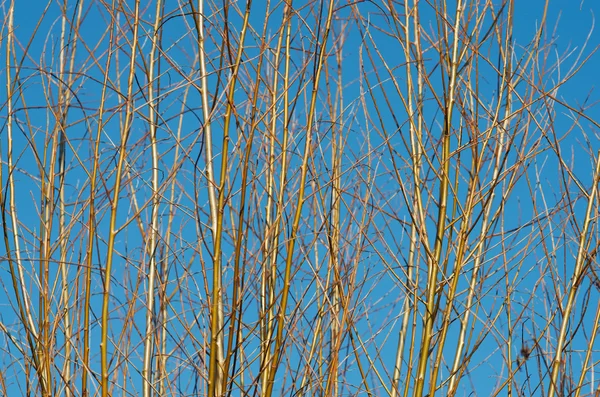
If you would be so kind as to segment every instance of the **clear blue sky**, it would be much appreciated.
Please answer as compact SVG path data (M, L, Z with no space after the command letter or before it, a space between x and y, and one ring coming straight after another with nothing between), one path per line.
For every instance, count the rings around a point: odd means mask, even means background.
M565 84L561 86L556 95L573 106L587 107L585 114L596 121L600 120L600 110L596 104L600 98L596 87L599 82L600 54L592 54L600 43L600 35L594 24L594 15L600 15L600 1L585 1L551 0L546 24L553 29L546 31L543 39L555 43L548 55L548 66L561 59L561 67L552 72L545 84L554 84L573 71L572 67L591 55L586 64ZM36 0L26 2L18 0L15 9L16 37L26 46L36 27L40 23L23 63L21 79L26 85L26 106L31 108L29 121L35 128L48 129L47 83L54 80L38 70L40 66L45 72L56 72L58 59L56 49L60 41L60 10L57 4ZM359 276L366 278L363 310L375 309L361 325L367 335L370 324L376 327L389 323L389 330L397 329L402 296L398 295L396 282L386 274L377 255L365 254ZM14 151L22 155L19 160L17 203L24 239L29 240L39 233L39 187L36 179L39 173L28 142L16 128L18 123L25 123L22 112L16 112ZM350 30L344 53L343 75L345 80L344 97L347 108L350 151L358 157L365 154L362 135L368 127L361 108L360 72L361 36L357 30ZM594 154L599 150L600 132L584 120L571 132L572 113L557 105L555 127L570 135L560 144L567 160L573 162L574 172L584 186L590 186L592 171L590 157L584 150L587 140ZM498 383L496 376L505 376L500 365L499 340L489 339L472 359L472 363L481 363L470 368L470 384L464 384L464 395L488 396ZM540 0L515 0L515 27L513 37L517 54L530 44L540 20L544 2ZM178 65L194 74L195 48L189 38L178 41L187 28L178 16L170 21L164 31L163 42ZM88 113L93 113L99 105L101 73L89 60L81 71L88 78L79 80L78 98L87 110L72 109L68 119L74 123ZM0 319L16 336L23 336L17 325L9 275L4 242L0 248ZM556 159L550 155L539 157L528 172L540 174L539 188L543 190L549 207L560 200L556 173ZM548 293L534 284L541 277L536 271L544 266L536 262L544 255L534 250L529 258L531 273L514 275L523 279L514 299L525 302L535 290L534 299L542 306L549 303ZM182 263L192 259L196 226L193 215L180 211L172 224L173 230L178 232L181 239L173 244ZM7 368L11 396L24 395L22 373L15 369L14 357L19 357L10 341L0 331L0 366ZM515 219L507 221L507 228L516 227L533 217L531 194L526 183L522 183L509 202ZM391 163L382 157L377 185L390 200L390 209L397 210L399 218L406 220L407 214L390 173L386 172ZM370 348L374 356L376 349L381 349L381 361L375 365L392 372L398 333L386 331L375 336ZM92 4L81 30L86 42L95 44L106 29L106 14L99 11L100 7ZM190 157L183 165L176 199L181 208L192 208L192 183L195 157ZM166 96L163 110L164 130L177 131L179 121L175 116L180 112L183 89L174 86L173 92ZM133 223L119 236L117 250L140 259L144 241ZM148 200L149 187L144 183L150 178L149 151L139 148L131 154L140 173L136 177L141 199ZM0 147L3 161L1 165L6 170L6 70L4 60L0 69ZM370 32L378 41L380 49L391 65L402 63L401 53L392 39L373 28ZM186 145L198 148L190 151L191 156L198 156L200 144L196 139L200 127L195 115L184 118L181 131L189 136L181 141ZM73 202L87 188L83 171L74 166L67 182L67 195ZM89 132L85 123L76 123L69 133L84 158L89 158ZM106 125L102 150L107 160L119 141L118 119ZM408 242L406 232L399 225L396 229L385 229L380 236L386 244L406 249ZM117 259L114 288L115 306L131 298L119 291L119 285L136 282L119 278L126 262L120 255ZM173 142L167 132L161 135L164 171L172 165ZM251 24L259 31L264 18L263 1L254 1ZM73 248L70 260L77 263L79 251L85 245L84 238L76 234L81 228L75 228L72 236ZM378 0L360 5L363 14L372 13L373 23L385 21L385 16L376 15ZM92 308L95 316L100 316L101 286L96 273ZM135 120L131 141L142 140L147 124L142 120ZM132 206L123 199L119 212L119 225L131 218ZM568 280L572 269L571 252L565 252L565 262L559 269ZM300 278L293 291L294 297L301 296L303 288L314 288L314 284L307 284ZM199 96L193 93L185 100L200 115ZM489 306L500 305L502 288L489 295ZM480 81L491 94L495 87L495 76L488 80L484 74ZM169 72L162 79L163 85L175 84L181 77ZM107 221L107 216L97 224L103 239L106 235ZM360 170L352 170L344 181L348 184L360 176ZM532 328L532 322L524 322L524 336L540 331ZM423 5L422 26L428 26L432 19ZM530 231L522 231L513 243L516 251L523 243L518 237L527 235ZM106 103L108 107L118 104L118 97L113 92ZM395 125L390 114L384 114L384 123L391 128ZM45 135L41 131L33 138L40 148ZM189 320L195 307L181 304ZM151 20L155 7L148 6L143 17ZM373 228L385 225L382 217L374 217ZM92 329L92 340L99 341L99 326ZM100 257L93 262L101 267L105 248L100 248ZM233 25L239 30L241 18L231 15ZM582 349L584 340L577 339L573 345L574 349ZM540 389L526 391L524 395L543 395ZM4 59L6 48L4 26L1 51ZM144 313L141 309L137 314L141 332ZM197 271L192 279L201 285L202 275ZM92 343L94 360L98 359L97 343ZM348 382L358 385L358 376L355 368L351 373L357 376ZM383 101L380 90L373 95L376 101ZM298 124L304 123L304 113L297 114ZM382 143L375 133L372 137L372 144ZM102 167L107 171L115 163L105 162ZM3 172L2 189L6 189L6 173ZM583 207L577 206L575 216L581 216ZM319 105L325 113L324 98L320 97ZM94 52L101 53L107 38ZM349 156L343 165L348 166L354 160ZM439 122L439 114L426 122ZM135 387L139 387L135 374L131 374ZM85 59L85 52L80 46L81 62ZM24 106L20 99L15 101L16 108ZM204 317L200 320L202 328L208 326ZM99 361L93 361L95 371L99 371ZM303 1L295 1L294 6L300 9ZM22 57L24 48L17 48L17 54ZM74 155L68 154L71 164L75 164ZM189 392L193 389L191 385L181 385ZM1 10L4 16L8 4L4 3ZM170 277L183 277L174 270ZM72 10L75 5L74 0L66 6ZM278 17L273 16L274 27L279 23ZM106 197L97 204L108 205ZM167 10L175 10L175 4L169 4ZM340 11L340 15L350 13L347 8ZM47 14L39 22L47 4ZM142 41L143 48L148 48L150 43ZM239 188L239 175L233 186ZM119 319L115 318L113 327L118 327ZM382 149L376 154L382 156L387 152ZM398 114L400 120L406 120L406 115ZM114 177L105 179L110 186ZM200 301L206 298L199 294L196 298ZM297 158L292 160L292 165L299 164ZM186 353L193 354L191 345ZM436 30L432 23L427 29ZM449 341L457 335L449 334ZM298 360L292 353L290 360ZM384 390L378 390L379 395L384 395ZM203 222L209 222L205 213ZM242 100L243 92L236 99ZM258 244L255 238L250 244Z

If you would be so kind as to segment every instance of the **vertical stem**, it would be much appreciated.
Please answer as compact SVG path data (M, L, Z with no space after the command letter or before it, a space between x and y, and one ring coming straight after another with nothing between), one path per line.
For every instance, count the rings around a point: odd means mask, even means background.
M267 178L267 203L265 211L265 219L266 225L264 249L263 270L261 276L261 305L260 318L261 332L260 336L261 354L261 372L260 377L262 396L267 392L270 375L270 365L272 358L271 346L275 329L274 321L275 313L275 292L277 268L277 261L283 213L285 207L284 200L285 189L287 185L288 162L289 126L291 104L289 98L290 80L291 42L292 2L284 7L282 23L282 30L278 40L274 63L275 67L272 88L272 108L270 124L269 154ZM284 33L285 30L285 67L283 81L283 136L281 140L281 165L279 183L279 191L275 192L276 187L275 178L275 168L276 160L275 149L277 140L277 123L278 109L277 104L279 75L278 71ZM274 219L272 219L273 206L276 206ZM304 376L301 385L306 380Z
M16 168L13 157L13 97L15 93L12 72L13 68L12 58L14 50L14 0L10 4L8 9L7 22L5 70L6 76L6 103L7 113L6 130L7 138L6 161L0 162L0 164L7 163L7 185L10 192L9 199L9 211L13 233L10 232L6 216L7 212L5 206L6 198L0 196L0 204L2 208L2 221L4 240L10 271L12 284L16 299L20 318L25 330L26 339L30 349L32 363L38 377L40 394L47 395L48 386L41 370L40 358L37 347L38 335L32 314L33 314L31 299L27 291L25 280L19 235L19 227L15 197L17 191L15 185L14 176ZM10 249L9 235L11 235L14 249ZM14 81L18 81L18 71L15 76ZM14 261L9 254L14 251ZM29 391L29 379L26 384Z
M121 133L121 139L118 159L111 203L106 261L104 271L101 324L101 340L100 344L101 354L101 397L110 397L108 376L109 378L108 355L108 336L110 293L114 253L117 230L116 225L118 205L120 200L120 196L124 166L127 155L127 144L133 121L133 117L135 109L133 91L135 77L137 49L138 45L139 15L139 8L140 4L139 0L135 0L135 10L133 24L133 34L130 57L129 70L127 85L127 92L125 105L126 109L124 124Z
M420 37L419 2L415 0L411 9L408 0L405 5L404 37L406 42L404 46L404 55L407 60L412 59L414 52L415 58L417 86L415 91L413 84L414 78L410 61L406 67L407 97L406 106L407 114L411 115L416 114L415 118L411 117L409 122L412 173L414 180L414 185L412 190L413 212L411 226L410 248L408 258L408 268L406 280L408 286L418 285L414 269L418 269L417 260L418 241L419 229L424 227L424 214L421 193L422 186L421 177L423 143L422 139L423 119L422 105L423 89L423 63ZM403 361L405 345L408 338L408 329L411 313L416 314L412 309L413 305L417 303L417 295L416 288L413 288L413 296L407 288L403 306L403 315L396 354L396 358L392 381L391 397L397 397L399 392L401 368ZM411 19L413 24L414 44L417 51L411 52ZM408 373L411 373L412 359L414 350L411 346L408 362ZM408 393L409 382L405 382L404 396ZM414 340L416 327L413 326L411 336ZM416 98L416 112L414 110Z
M66 199L65 195L66 161L65 145L68 121L68 111L73 98L70 90L76 77L73 73L67 73L67 47L69 51L69 72L76 70L74 66L78 39L73 37L73 30L78 34L82 10L82 2L79 2L74 20L74 26L71 26L71 34L66 35L67 27L67 5L65 0L62 9L62 24L61 28L60 75L63 81L67 82L66 86L61 83L59 94L59 113L60 120L58 124L61 141L59 167L59 199L60 205L59 214L60 257L59 264L63 283L61 298L64 305L62 312L64 326L65 358L61 375L66 385L65 392L66 397L72 397L72 374L71 370L72 360L73 334L69 304L71 298L69 276L67 261L68 239L69 230L66 224Z
M151 50L147 73L148 79L148 104L149 112L148 116L152 155L152 202L151 225L148 233L150 236L147 253L149 258L146 309L146 327L144 339L144 350L142 376L143 387L142 389L143 397L151 397L153 388L152 360L154 349L155 324L154 313L154 296L156 273L156 264L158 237L158 221L160 201L159 170L159 160L157 143L158 105L155 95L155 70L158 66L157 55L160 44L158 31L161 20L162 0L156 0L155 19L153 29Z
M455 15L453 53L450 60L451 71L449 85L449 90L446 94L446 98L442 144L442 151L438 176L440 185L439 189L438 204L437 227L433 252L433 257L428 257L428 274L425 319L420 353L415 391L415 396L422 397L434 325L437 315L435 305L435 301L440 260L442 255L446 223L446 210L448 197L450 154L450 139L452 132L452 116L456 84L457 70L459 61L458 54L459 30L462 13L463 4L462 0L458 0Z
M236 59L233 68L227 96L227 104L224 117L224 125L222 145L220 179L219 179L217 212L211 214L216 220L216 232L214 240L214 246L213 259L214 263L212 283L211 324L210 362L209 373L209 388L208 393L209 397L223 396L222 386L224 374L224 351L223 308L222 285L223 259L222 248L223 218L226 196L225 186L228 181L227 173L229 154L229 131L231 123L231 117L233 112L234 96L238 74L244 50L244 41L248 26L252 0L247 0L242 30L240 36ZM226 6L225 12L229 11Z
M308 165L312 150L312 138L315 113L320 76L327 52L327 43L334 11L334 1L330 0L324 35L320 48L317 47L319 54L313 79L313 87L307 120L304 154L300 171L299 191L297 197L297 206L293 220L291 234L287 246L287 252L285 265L284 284L277 319L277 332L274 345L274 353L270 363L269 378L267 382L265 396L271 397L273 389L275 377L281 356L287 306L289 295L291 276L291 270L294 254L294 250L301 217L308 170Z

